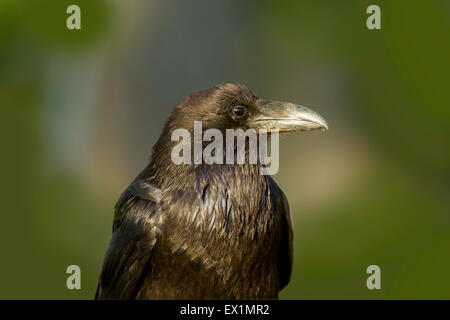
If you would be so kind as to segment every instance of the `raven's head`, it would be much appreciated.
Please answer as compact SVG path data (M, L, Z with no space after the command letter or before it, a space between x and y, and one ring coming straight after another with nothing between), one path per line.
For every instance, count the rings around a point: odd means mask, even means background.
M176 107L169 120L169 124L172 129L180 128L191 129L194 121L202 121L203 129L215 128L220 130L240 128L246 130L252 128L257 130L264 129L268 131L278 130L279 132L302 131L321 129L324 130L329 129L326 121L318 114L313 111L302 106L291 103L268 100L261 99L245 86L237 84L221 84L208 89L194 92L189 95L180 103Z
M208 89L194 92L189 95L175 107L168 120L158 141L154 147L150 165L152 169L161 180L171 181L187 174L193 168L192 163L199 164L204 156L201 151L196 148L196 137L200 134L199 143L205 148L212 141L216 142L215 136L205 139L201 138L203 131L216 128L223 137L227 137L227 128L235 132L252 132L261 133L264 129L269 135L275 131L280 132L302 131L319 129L326 130L328 126L325 120L318 114L302 106L289 103L262 99L257 96L244 85L234 84L221 84ZM232 147L237 152L238 145L233 143L224 145L218 141L218 148L222 150L223 154L210 152L211 157L223 160L226 156L232 154L234 160L235 154L229 152L228 148ZM250 149L250 140L245 140L245 162L250 164L249 151L255 149ZM259 162L253 166L246 167L259 173ZM180 148L184 160L179 160ZM201 123L200 132L197 128L197 123ZM175 153L178 160L174 161L172 157ZM180 161L186 165L175 165ZM184 148L186 141L189 146ZM177 135L181 130L183 135ZM220 164L226 162L218 160ZM256 155L257 151L250 154Z

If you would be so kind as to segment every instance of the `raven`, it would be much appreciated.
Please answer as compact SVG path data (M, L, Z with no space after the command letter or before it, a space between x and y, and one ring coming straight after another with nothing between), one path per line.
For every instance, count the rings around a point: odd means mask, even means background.
M185 128L192 132L194 128L194 121L202 121L203 129L215 128L225 133L225 129L263 129L282 132L321 129L327 129L326 121L318 114L302 106L281 102L260 99L244 85L234 84L220 84L205 90L193 92L177 105L170 115L154 148L149 164L136 178L123 193L116 204L112 237L105 256L95 295L95 299L277 299L280 290L289 283L292 267L292 243L293 235L287 198L271 177L260 173L261 163L251 164L247 161L243 164L174 164L171 158L171 151L176 143L171 138L171 133L178 128Z

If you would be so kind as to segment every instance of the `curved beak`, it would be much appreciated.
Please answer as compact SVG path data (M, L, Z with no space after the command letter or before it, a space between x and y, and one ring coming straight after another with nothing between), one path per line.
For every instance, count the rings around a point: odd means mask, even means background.
M265 129L269 132L277 129L280 132L301 131L318 130L316 129L326 130L328 129L328 125L324 118L317 113L303 106L285 102L266 100L259 100L256 111L252 118L252 121L255 127L259 129Z

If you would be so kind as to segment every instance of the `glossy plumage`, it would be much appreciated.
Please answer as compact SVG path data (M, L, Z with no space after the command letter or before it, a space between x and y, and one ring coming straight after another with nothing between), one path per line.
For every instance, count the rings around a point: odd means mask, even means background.
M246 86L227 84L194 93L178 104L170 116L154 149L150 163L127 188L116 204L112 238L105 257L97 288L95 299L269 299L278 298L278 293L289 281L292 265L292 231L288 203L282 191L270 176L261 175L258 164L227 165L211 164L174 165L170 158L170 151L174 144L170 138L172 130L176 128L192 129L194 120L202 120L204 129L251 128L251 118L236 120L229 116L228 110L237 105L244 105L256 112L259 99Z

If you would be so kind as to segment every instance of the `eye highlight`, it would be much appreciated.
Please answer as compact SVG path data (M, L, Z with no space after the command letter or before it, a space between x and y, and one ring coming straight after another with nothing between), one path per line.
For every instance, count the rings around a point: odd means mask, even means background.
M238 117L242 117L245 114L246 110L244 107L240 106L235 106L237 107L234 107L232 111L234 115Z

